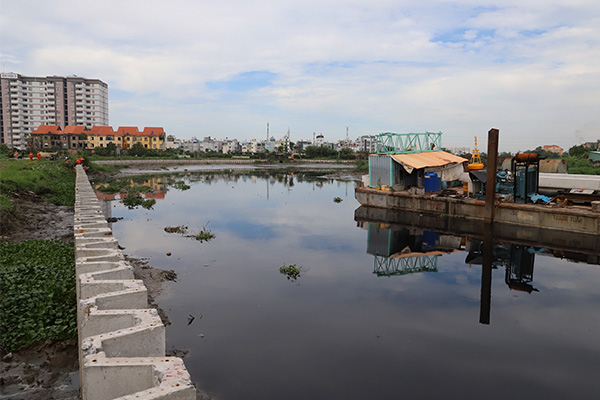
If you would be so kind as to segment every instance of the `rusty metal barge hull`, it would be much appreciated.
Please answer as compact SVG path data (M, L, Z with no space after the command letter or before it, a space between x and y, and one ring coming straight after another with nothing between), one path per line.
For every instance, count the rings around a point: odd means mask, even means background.
M590 235L600 235L600 212L594 212L588 207L562 207L549 205L521 204L498 202L495 209L494 223L575 233ZM446 216L484 222L485 202L480 200L437 196L429 194L417 194L407 191L387 191L358 186L355 190L355 198L361 205L371 207L428 214L429 215Z

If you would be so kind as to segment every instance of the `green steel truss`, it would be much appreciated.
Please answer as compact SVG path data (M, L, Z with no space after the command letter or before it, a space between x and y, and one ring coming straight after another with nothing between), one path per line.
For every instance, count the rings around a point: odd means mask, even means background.
M417 257L389 258L378 256L374 256L374 273L378 276L395 276L421 272L437 272L437 259L440 255L424 255Z
M442 132L409 133L401 134L386 132L377 135L377 154L398 154L417 153L429 151L440 151L442 148L442 144L441 140Z

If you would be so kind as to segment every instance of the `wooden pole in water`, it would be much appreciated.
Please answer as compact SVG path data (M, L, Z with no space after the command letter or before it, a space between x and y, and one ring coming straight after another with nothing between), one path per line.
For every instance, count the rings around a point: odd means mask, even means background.
M485 214L484 219L485 223L493 223L495 207L496 182L498 151L498 145L499 129L491 128L488 133L487 171L486 180Z

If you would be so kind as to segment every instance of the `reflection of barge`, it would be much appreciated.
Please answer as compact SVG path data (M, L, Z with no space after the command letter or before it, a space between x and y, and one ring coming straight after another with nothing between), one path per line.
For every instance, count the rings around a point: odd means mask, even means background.
M600 264L600 235L594 234L585 234L563 231L545 229L534 226L527 226L512 224L506 224L496 221L493 225L492 235L495 241L508 243L521 244L537 247L543 247L552 249L555 255L592 264ZM403 211L374 207L361 206L355 210L355 220L360 224L369 222L383 224L387 226L412 227L435 231L441 234L475 237L483 238L485 225L484 220L469 219L461 217L444 216L439 214L425 213L417 211Z

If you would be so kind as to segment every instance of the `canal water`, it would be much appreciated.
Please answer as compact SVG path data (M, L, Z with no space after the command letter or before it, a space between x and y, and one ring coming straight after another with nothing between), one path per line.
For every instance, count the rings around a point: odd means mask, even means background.
M142 182L154 188L145 197L157 199L152 209L129 209L115 199L109 207L112 217L124 218L113 225L114 234L129 256L148 259L153 267L175 270L178 279L168 283L156 300L173 323L167 328L167 348L190 351L183 359L196 385L215 399L452 399L477 398L596 399L600 390L600 270L597 253L567 254L548 248L517 243L497 243L493 252L490 285L482 285L483 246L480 238L443 234L420 227L407 227L355 219L354 182L258 171L251 174L190 174L178 178L154 177ZM216 236L205 242L164 228L180 226L190 235L205 231ZM301 270L298 277L283 274L279 268L292 265Z

